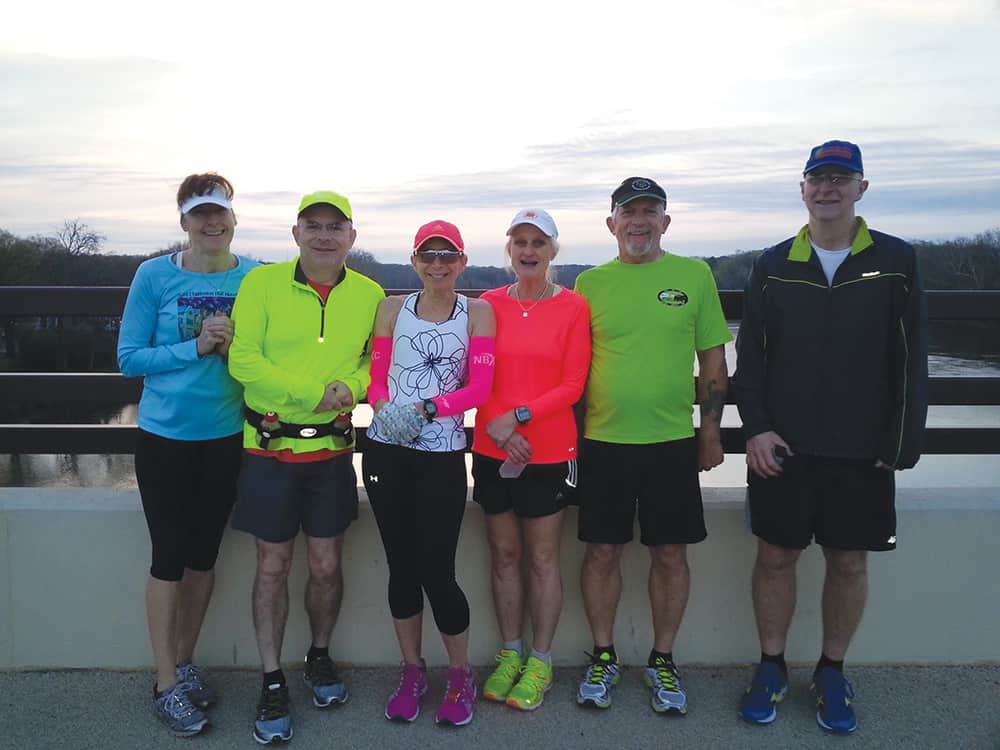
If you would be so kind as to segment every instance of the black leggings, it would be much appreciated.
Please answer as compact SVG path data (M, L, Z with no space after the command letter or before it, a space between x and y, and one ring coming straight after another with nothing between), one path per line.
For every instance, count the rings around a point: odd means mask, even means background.
M152 544L151 577L166 581L180 581L185 569L208 571L214 567L223 533L237 495L237 480L242 458L242 433L214 440L186 441L165 438L139 429L135 452L135 472Z
M425 592L430 603L438 631L446 635L459 635L467 630L470 618L468 602L455 577L455 556L467 495L467 477L463 452L430 452L368 441L363 456L363 479L385 549L389 569L388 598L392 616L397 619L406 619L422 612Z

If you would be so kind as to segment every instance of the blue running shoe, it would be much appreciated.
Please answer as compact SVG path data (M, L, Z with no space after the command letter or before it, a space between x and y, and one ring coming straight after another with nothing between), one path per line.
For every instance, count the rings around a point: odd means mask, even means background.
M291 740L293 733L289 708L289 693L287 685L275 683L263 687L258 704L253 736L259 744L281 743Z
M816 675L810 689L815 694L817 709L816 719L820 727L832 733L843 734L853 733L857 728L857 721L852 705L854 693L850 684L841 672L826 666Z
M680 683L679 672L674 664L658 656L654 667L646 667L644 671L644 679L647 685L652 690L651 705L654 711L658 713L665 713L669 712L681 715L687 714L687 696Z
M182 685L182 689L186 692L191 702L201 709L208 708L216 702L217 695L214 689L205 684L201 668L190 662L176 666L175 675L177 683Z
M783 700L787 692L788 686L786 677L778 665L771 662L762 662L756 666L751 683L741 698L739 714L746 721L757 724L771 724L777 717L776 705Z
M591 662L588 666L585 676L579 685L577 699L577 703L582 706L590 706L603 709L611 706L611 687L618 683L620 679L620 668L617 661L612 661L610 654L605 652L596 657L590 654Z
M208 724L208 720L205 714L194 705L181 684L177 685L157 696L154 685L154 709L159 719L177 736L185 737L200 733Z
M311 658L306 657L303 678L305 682L311 689L313 696L313 702L316 707L325 708L334 703L345 703L348 699L348 691L346 685L339 676L335 665L328 655Z

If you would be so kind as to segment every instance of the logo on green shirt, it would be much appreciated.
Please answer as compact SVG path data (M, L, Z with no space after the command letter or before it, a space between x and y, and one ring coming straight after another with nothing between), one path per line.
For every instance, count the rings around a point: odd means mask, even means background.
M663 304L667 306L682 306L687 304L689 300L688 295L683 291L676 289L666 289L659 292L657 296L658 300Z

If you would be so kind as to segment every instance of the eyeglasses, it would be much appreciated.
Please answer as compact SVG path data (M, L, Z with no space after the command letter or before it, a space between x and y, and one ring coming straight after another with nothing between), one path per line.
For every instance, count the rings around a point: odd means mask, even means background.
M431 264L436 259L440 260L442 263L450 265L458 261L462 254L461 252L448 250L425 250L415 252L414 255L420 263Z
M812 186L820 186L825 182L835 187L840 186L846 186L848 183L861 180L861 178L851 174L833 173L813 175L805 175L805 182Z
M311 233L319 233L324 230L331 233L336 233L345 231L348 225L347 222L340 221L332 223L324 224L313 221L306 221L301 226L307 231Z

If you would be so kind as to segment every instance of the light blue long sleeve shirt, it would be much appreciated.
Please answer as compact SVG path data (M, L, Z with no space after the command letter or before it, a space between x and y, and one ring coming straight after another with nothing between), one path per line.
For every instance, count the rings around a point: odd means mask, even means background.
M217 314L230 315L237 291L244 276L260 263L240 256L236 267L220 273L202 274L179 268L168 255L146 260L139 266L129 291L122 318L118 346L118 365L124 376L145 378L138 410L138 427L162 437L180 440L209 440L242 432L242 387L228 373L226 362L217 353L199 357L196 342L204 318Z

